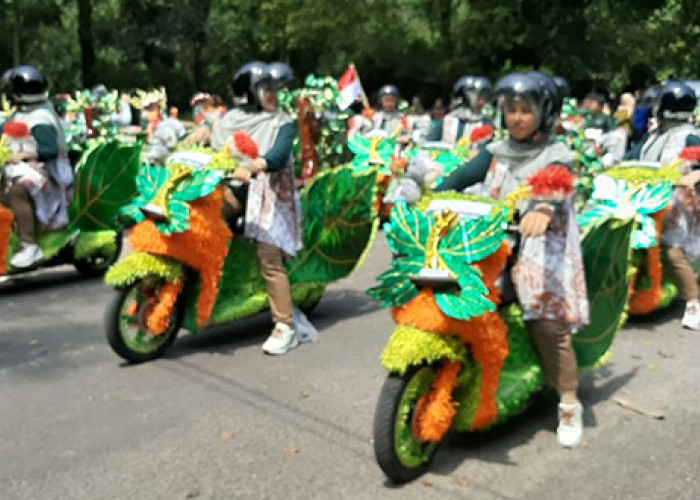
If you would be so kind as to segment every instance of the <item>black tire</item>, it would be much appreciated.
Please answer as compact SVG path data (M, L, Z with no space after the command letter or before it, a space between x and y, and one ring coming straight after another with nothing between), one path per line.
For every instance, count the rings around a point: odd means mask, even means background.
M413 401L410 411L405 417L409 425L412 420L415 405L423 394L430 390L429 382L426 392L418 391L414 397L406 394L408 386L413 386L416 378L428 376L430 383L435 375L435 371L431 366L423 365L409 370L404 376L400 376L392 374L388 376L382 387L375 412L374 427L374 446L375 456L379 466L389 479L395 483L404 483L412 480L422 475L428 469L437 448L438 443L421 443L413 437L407 439L412 447L418 452L411 464L399 456L397 442L397 425L403 425L398 422L404 418L399 414L402 400L406 397Z
M99 255L90 256L83 259L73 261L73 265L82 277L86 279L100 277L104 275L111 265L117 261L121 253L123 243L121 231L116 234L116 250L113 256L107 257Z
M140 334L142 338L148 335L152 338L152 346L147 342L140 343L144 348L138 349L134 346L138 341L128 341L124 330L128 316L124 317L124 310L127 305L127 300L135 294L142 293L139 287L144 287L144 281L140 280L124 288L118 289L108 305L105 318L106 335L108 343L115 353L130 363L139 363L159 358L169 349L175 340L184 318L184 306L181 294L177 302L170 326L165 333L155 336L143 332L141 325L134 325L137 329L136 338ZM134 321L139 322L134 316Z

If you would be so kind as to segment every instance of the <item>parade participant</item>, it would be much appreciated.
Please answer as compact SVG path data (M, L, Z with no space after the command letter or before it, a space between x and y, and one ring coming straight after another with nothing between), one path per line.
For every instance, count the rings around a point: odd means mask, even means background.
M121 95L119 100L118 109L116 112L112 113L110 118L112 123L113 124L118 127L126 127L131 125L133 117L131 107L130 100L130 96L126 93Z
M148 142L149 148L146 158L149 163L156 164L164 164L167 157L176 147L181 140L185 138L186 134L186 129L183 123L179 120L177 107L171 108L170 116L166 117L159 122Z
M365 135L372 131L373 127L373 123L371 118L373 115L373 109L365 106L360 97L349 106L347 111L350 116L348 120L348 138L350 138L357 134Z
M492 99L492 84L487 78L480 76L463 76L454 84L452 98L456 107L445 116L441 125L433 127L431 140L444 142L454 145L462 138L470 138L473 131L480 126L492 124L490 120L483 116L482 112L485 105Z
M572 347L571 332L588 323L588 305L578 226L571 197L556 204L539 202L528 204L520 221L521 242L518 262L513 270L513 280L526 323L541 356L548 382L558 390L559 396L557 438L562 447L576 447L581 441L583 432L582 417L583 408L577 397L578 378L576 357ZM506 125L510 134L509 139L488 145L476 158L459 168L438 187L438 191L461 190L481 182L480 194L497 199L505 199L509 193L524 185L531 176L553 165L571 166L574 157L567 147L556 140L552 132L557 116L549 86L545 87L532 77L524 74L513 74L501 79L495 91L504 98Z
M379 97L380 111L376 112L372 117L373 125L373 132L378 132L386 136L399 135L405 131L403 127L402 121L406 114L397 109L400 101L400 93L397 87L391 84L387 84L380 88L379 93Z
M247 183L247 187L234 187L226 190L224 216L230 220L245 212L245 236L257 240L257 254L268 293L275 327L261 348L268 354L282 355L299 344L294 332L293 307L289 281L284 264L285 258L294 256L302 247L300 200L294 184L292 153L295 130L290 117L278 108L278 91L289 84L289 72L271 74L269 65L261 62L251 62L239 69L233 78L231 89L235 107L217 124L211 135L211 147L220 152L230 143L235 132L240 131L249 134L258 146L260 156L248 167L241 167L234 172L233 178ZM207 142L207 129L200 129L190 138L190 142Z
M686 162L681 179L675 191L670 211L664 221L662 242L686 305L682 323L684 327L695 330L700 330L700 293L695 273L690 262L700 259L700 198L696 189L700 179L700 170L690 170L691 163ZM667 164L678 159L686 147L700 146L700 136L697 129L689 122L697 103L697 98L693 90L682 82L672 81L661 88L657 95L653 111L659 126L647 135L645 139L625 156L626 159L636 159Z
M201 124L205 120L205 116L210 110L213 104L212 96L206 92L197 92L191 97L190 104L192 107L192 117L196 124Z
M20 269L30 267L43 259L43 252L35 241L35 218L46 229L58 229L68 224L68 209L73 181L73 174L66 149L66 144L60 118L56 113L48 97L48 82L42 73L32 66L20 66L11 70L6 80L7 90L18 109L9 120L25 124L36 144L35 148L22 146L21 150L11 153L7 163L18 165L24 163L29 165L29 169L19 169L19 176L3 175L0 202L13 211L18 230L21 246L10 262L11 266Z
M584 127L586 129L596 129L603 133L609 132L615 129L615 123L611 116L604 113L604 109L606 102L605 92L601 90L593 90L584 98L585 106L589 112Z

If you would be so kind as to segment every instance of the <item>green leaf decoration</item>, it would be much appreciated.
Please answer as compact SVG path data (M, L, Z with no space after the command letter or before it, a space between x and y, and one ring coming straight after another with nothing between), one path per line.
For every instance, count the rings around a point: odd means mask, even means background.
M573 342L580 370L595 365L609 349L621 324L621 319L626 311L629 285L630 241L634 225L633 219L621 220L606 218L598 221L583 238L582 249L590 307L590 325L573 336Z
M425 248L429 236L435 222L434 218L428 216L416 208L407 204L401 200L395 204L390 214L390 219L384 226L384 232L386 236L389 247L395 254L403 255L423 261L425 258Z
M461 271L458 277L458 281L461 289L458 293L451 293L443 292L435 294L436 302L443 313L453 318L461 320L468 320L481 315L487 312L496 310L496 305L486 297L488 290L481 279L481 273L476 269L470 266L465 266Z
M471 269L470 264L483 260L497 251L506 238L507 218L505 211L482 218L470 220L460 220L440 242L440 254L450 269L461 275L464 270Z
M114 139L106 142L93 145L81 158L77 168L75 183L75 196L70 208L70 227L85 230L118 229L117 218L120 208L129 203L136 194L136 178L139 171L141 148L140 141L134 145L124 145Z
M345 166L329 170L315 177L301 193L302 215L303 248L293 261L287 266L291 282L309 282L328 283L347 276L361 263L373 241L378 227L378 219L374 208L377 190L376 170L361 174L355 173L351 167Z
M396 147L396 137L384 138L369 138L356 133L348 142L348 147L355 156L351 164L357 172L364 172L378 167L381 174L388 175L392 174L390 167L392 160L392 156Z
M215 171L195 171L189 176L178 183L171 195L170 199L185 202L193 201L211 194L216 188L223 177L223 171L213 170Z
M372 288L367 291L368 295L381 303L383 307L395 307L403 305L407 303L418 295L419 291L418 289L409 278L419 273L424 263L422 260L411 260L407 258L401 258L392 260L390 269L386 271L378 278L380 284Z

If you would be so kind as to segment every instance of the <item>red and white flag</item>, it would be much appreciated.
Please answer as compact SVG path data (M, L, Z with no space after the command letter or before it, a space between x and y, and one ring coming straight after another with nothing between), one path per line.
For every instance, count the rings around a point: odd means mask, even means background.
M341 110L347 109L352 103L356 101L358 97L364 97L364 92L358 75L354 65L351 64L339 80L338 86L340 94L338 101L339 106Z

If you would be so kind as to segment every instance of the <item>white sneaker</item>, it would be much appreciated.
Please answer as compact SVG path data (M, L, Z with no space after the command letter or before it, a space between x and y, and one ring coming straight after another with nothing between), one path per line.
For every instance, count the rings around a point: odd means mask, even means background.
M698 300L695 300L687 302L684 315L682 321L682 326L689 329L696 330L700 330L700 303Z
M31 267L44 258L43 252L38 245L31 243L23 243L21 249L11 258L10 263L11 267L18 269L22 269Z
M296 337L294 329L287 325L282 323L276 323L274 330L262 346L264 352L271 355L281 355L298 346L298 340Z
M560 445L567 448L572 448L576 447L581 443L583 434L583 427L582 418L583 408L580 403L570 404L559 403L558 408L558 417L559 423L557 429L557 438Z

